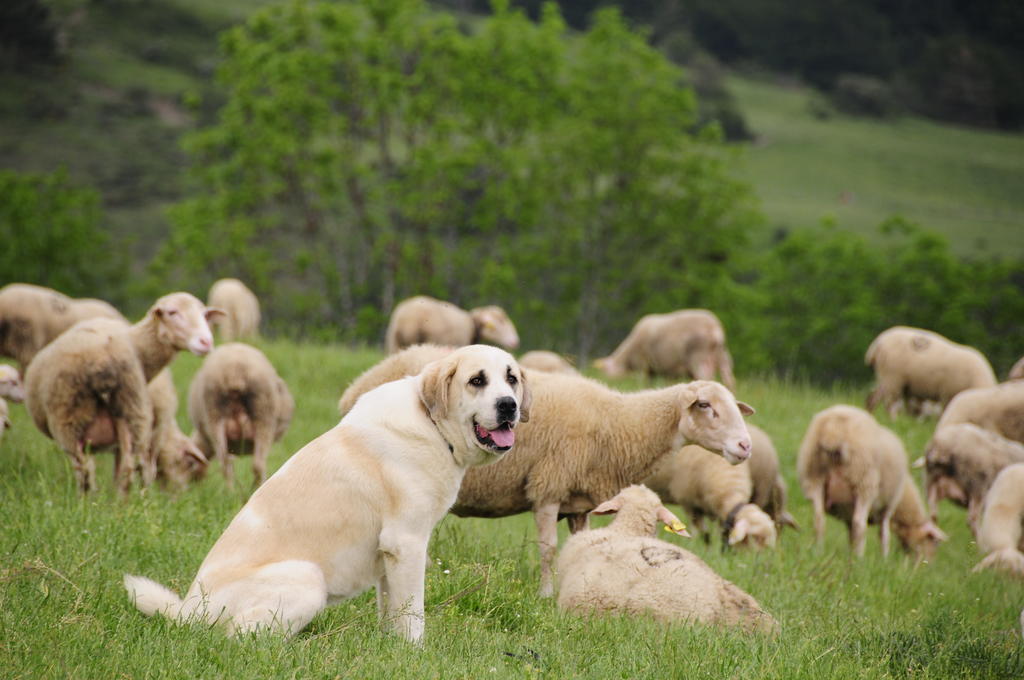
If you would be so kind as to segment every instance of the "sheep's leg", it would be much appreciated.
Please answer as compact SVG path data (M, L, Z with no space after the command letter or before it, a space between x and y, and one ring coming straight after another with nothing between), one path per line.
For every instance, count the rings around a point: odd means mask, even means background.
M892 508L887 509L880 522L880 536L881 550L883 557L887 557L891 539L891 518L895 508L895 504Z
M850 542L851 548L857 557L863 556L865 545L867 523L870 506L866 500L859 496L854 499L854 506L850 526Z
M814 512L814 528L816 541L819 545L823 543L824 539L825 525L825 490L824 481L813 488L810 492L809 496Z
M735 377L733 371L733 361L731 355L727 349L723 347L719 350L718 357L718 368L722 383L731 391L735 393Z
M134 467L134 457L132 437L127 423L122 418L114 418L114 426L118 442L118 446L116 454L114 474L118 492L122 496L126 496L130 489L132 480L132 475Z
M95 468L92 456L86 452L84 444L81 440L76 441L74 451L70 453L73 470L80 492L87 493L95 488Z
M254 434L254 445L252 469L253 469L253 488L254 490L262 484L266 478L266 466L267 460L272 443L274 433L272 428L266 424L261 424Z
M927 489L927 503L930 517L933 521L937 521L937 511L939 500L939 489L937 483L929 483Z
M567 522L571 533L574 534L589 529L589 513L577 513L573 514L567 515Z
M551 597L554 593L552 569L557 549L557 524L559 503L555 502L534 507L534 517L537 528L540 560L540 587L539 596L544 597Z
M982 500L972 497L968 500L967 515L968 523L973 535L977 538L978 530L978 524L980 517L982 506ZM937 517L933 515L931 520L936 521Z
M226 483L229 489L233 489L234 485L233 458L228 451L226 426L226 422L222 420L216 424L213 434L213 440L214 456L221 466L223 475Z
M139 456L141 463L141 477L142 485L148 487L156 480L158 468L158 452L152 447L148 447L141 452ZM157 445L163 445L162 439Z

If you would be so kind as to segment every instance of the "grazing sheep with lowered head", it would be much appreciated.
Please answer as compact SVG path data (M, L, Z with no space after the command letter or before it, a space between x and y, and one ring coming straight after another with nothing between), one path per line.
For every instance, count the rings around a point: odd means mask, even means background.
M426 296L415 296L399 303L392 312L385 338L386 352L393 354L406 347L418 344L427 343L457 347L486 341L511 349L518 348L519 337L515 327L504 310L497 306L478 307L467 312L453 304Z
M735 381L732 370L733 363L725 343L725 333L720 321L712 312L702 309L687 309L665 314L649 314L640 319L623 342L607 357L595 360L594 365L610 377L620 377L631 371L640 371L652 375L662 375L672 377L689 377L700 380L713 380L717 370L723 383L731 390L735 390Z
M218 461L229 486L234 484L233 458L250 444L253 457L253 488L258 487L266 479L266 462L272 444L283 436L289 426L294 410L294 401L286 385L264 354L254 347L241 343L229 343L220 346L207 357L193 379L189 390L188 409L200 448L207 457Z
M1001 470L1011 464L1024 462L1024 444L1010 440L970 423L957 423L938 427L926 448L924 459L928 505L932 518L937 517L937 505L942 499L948 498L968 508L968 522L973 532L977 534L977 524L985 497L993 481Z
M0 398L5 398L17 403L23 402L25 396L23 383L18 371L12 366L4 364L0 364Z
M742 415L751 415L754 409L736 399L721 383L698 381L633 393L620 393L601 383L579 376L526 370L533 397L532 418L519 426L515 450L499 462L468 471L451 512L459 516L502 517L532 510L538 530L541 570L541 596L553 594L552 568L557 547L557 519L567 515L572 531L585 527L588 512L626 486L641 481L660 457L689 442L722 454L733 464L749 458L750 440ZM364 391L402 376L395 374L399 368L415 375L439 350L413 347L387 358L363 374L343 395L343 401L354 404L359 395L352 390L357 384Z
M152 406L153 416L148 458L143 465L143 481L150 484L154 476L163 483L176 490L181 490L189 483L204 476L208 460L195 443L181 431L176 420L178 397L169 369L165 368L148 383L147 390Z
M779 623L751 596L717 574L695 554L654 537L659 520L674 532L685 531L678 519L663 506L656 494L643 486L633 484L597 507L590 514L617 514L613 522L606 527L578 532L568 539L558 559L559 588L558 608L580 614L609 613L635 615L646 614L665 622L685 622L738 627L748 632L777 633Z
M98 317L124 320L123 316L114 308L103 300L89 299L76 300L49 288L30 284L14 283L0 288L0 356L13 357L18 363L23 374L35 354L78 321Z
M986 496L977 534L978 547L988 555L972 569L976 572L985 569L996 569L1006 571L1016 576L1024 578L1024 507L1024 464L1018 463L1004 468L997 476Z
M995 375L987 359L975 348L955 343L932 331L898 325L884 331L875 338L866 352L865 363L874 369L877 385L867 398L866 407L870 413L880 402L888 410L890 417L895 417L898 403L903 397L920 403L927 400L933 400L945 405L957 394L966 389L996 385Z
M225 312L224 316L216 322L219 332L221 342L228 342L258 336L261 317L259 301L255 294L240 280L233 278L225 278L217 281L211 286L208 296L208 304Z
M37 427L46 435L54 439L70 457L79 488L87 492L95 487L95 465L88 451L116 445L115 479L120 493L125 494L130 487L137 454L149 446L153 411L146 384L172 360L177 352L186 349L200 356L212 350L213 340L207 319L219 314L188 293L174 293L158 299L142 320L131 326L123 321L108 319L91 319L75 325L41 350L33 359L25 373L26 405Z
M748 423L747 427L751 437L752 445L751 455L746 464L749 468L752 485L751 501L762 509L773 519L780 530L784 525L799 530L798 524L786 508L788 493L787 486L779 468L778 454L768 434L760 428Z
M797 464L801 487L813 506L815 534L819 544L824 538L826 511L845 521L849 529L851 548L856 556L863 556L866 527L869 522L879 524L882 554L887 555L890 541L890 523L905 549L912 549L920 559L928 559L938 543L946 539L945 534L928 518L919 494L910 477L905 449L897 434L880 425L867 411L851 406L835 404L814 416L800 445Z

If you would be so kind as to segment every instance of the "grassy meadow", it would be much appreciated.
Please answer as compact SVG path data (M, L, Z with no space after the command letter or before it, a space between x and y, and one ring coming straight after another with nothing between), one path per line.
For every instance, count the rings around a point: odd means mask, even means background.
M843 525L830 518L825 547L813 546L810 508L795 485L795 450L812 413L836 402L862 403L867 385L833 389L741 376L738 395L759 410L752 420L773 435L790 489L790 508L804 530L783 532L777 550L761 554L721 551L716 538L711 545L661 534L699 554L718 572L755 596L783 625L775 640L699 626L663 626L646 619L608 618L582 619L559 613L553 602L536 597L538 567L532 518L527 514L498 520L446 518L435 530L426 587L426 645L418 649L379 629L372 592L323 612L297 638L286 640L264 635L233 641L203 626L180 627L142 616L129 602L120 581L124 572L141 573L184 593L206 552L245 499L243 491L228 492L216 466L202 483L176 496L154 488L121 501L113 494L111 455L100 454L100 492L83 499L76 493L67 457L35 429L22 406L12 405L13 424L0 447L0 674L7 678L336 678L536 678L1024 678L1024 652L1018 624L1024 585L995 574L970 574L979 557L961 510L944 504L939 523L951 536L931 563L916 566L900 553L881 559L875 529L871 530L864 560L850 560ZM292 389L298 406L289 432L273 449L269 469L276 470L290 454L337 422L336 401L346 383L381 356L379 351L266 340L260 344ZM903 417L891 424L903 438L912 457L920 454L934 424ZM172 366L182 399L178 417L187 432L184 395L200 360L184 354ZM242 487L252 478L245 458L236 468ZM620 381L623 390L643 387L639 381Z

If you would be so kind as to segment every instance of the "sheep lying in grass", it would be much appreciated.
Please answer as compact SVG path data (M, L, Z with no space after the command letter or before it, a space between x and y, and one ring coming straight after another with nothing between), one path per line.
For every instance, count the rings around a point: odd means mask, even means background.
M663 502L678 504L687 512L707 543L709 536L704 524L705 516L710 515L722 524L723 545L751 547L757 549L775 546L777 535L775 523L761 508L751 502L752 484L749 463L758 453L756 449L752 450L750 460L733 466L720 457L698 446L686 446L661 459L643 483L660 497Z
M751 437L752 445L751 456L745 465L748 466L752 483L752 492L751 501L767 513L775 522L779 529L786 526L799 530L798 524L786 508L788 492L786 483L779 469L778 455L769 435L762 429L748 423L748 431Z
M750 632L776 633L780 625L750 595L718 575L696 555L677 546L654 537L659 520L678 533L682 523L660 503L657 495L643 486L634 485L625 488L614 497L595 508L591 514L617 513L613 522L604 528L578 532L568 539L558 559L559 588L558 605L561 609L580 614L608 613L633 615L646 614L664 622L696 622L713 625L734 626Z
M929 509L933 520L937 515L937 505L942 499L948 498L968 508L968 523L973 531L977 535L977 524L984 499L994 479L1001 470L1011 464L1024 462L1024 445L969 423L957 423L939 427L926 447L924 462L926 469L926 486Z
M14 283L0 288L0 356L11 357L18 362L23 373L35 354L78 321L99 317L123 320L123 316L114 308L103 300L89 299L76 300L49 288L30 284Z
M1024 443L1024 420L1021 416L1024 411L1024 381L1010 381L993 387L965 390L954 397L943 412L936 429L956 423L972 423L1012 440Z
M553 594L552 567L557 547L557 519L567 515L573 532L585 526L588 512L624 487L646 478L657 459L689 442L722 454L734 465L749 457L751 441L742 416L753 414L753 408L737 400L721 383L698 381L634 393L621 393L581 376L526 370L533 394L533 418L519 426L516 449L502 460L484 467L471 469L464 478L452 512L459 516L502 517L533 510L538 532L541 569L541 596ZM413 347L389 357L360 376L344 394L342 400L353 405L361 393L383 383L416 373L444 348Z
M169 369L164 368L150 381L147 388L152 406L153 416L148 456L143 465L143 481L148 484L155 477L175 490L183 489L189 482L202 478L208 461L197 445L179 429L176 418L178 397Z
M221 343L258 336L261 317L259 301L255 294L242 282L235 278L225 278L217 281L211 286L208 296L208 305L225 311L224 317L217 322Z
M900 438L889 429L879 425L869 413L853 406L836 405L819 412L812 420L800 446L797 465L801 487L813 506L815 534L819 544L824 536L826 511L845 521L849 528L851 549L859 558L864 552L866 526L870 522L879 524L882 554L888 554L890 538L890 523L905 549L913 550L920 559L930 558L938 543L947 537L927 516L919 494L909 475L906 452Z
M258 487L266 479L266 462L272 444L283 436L289 426L294 410L294 401L286 385L261 350L242 343L229 343L220 346L207 357L194 377L189 390L188 409L200 448L208 457L217 458L229 487L234 484L233 458L247 446L251 446L253 458L253 488Z
M497 306L478 307L467 312L453 304L426 296L416 296L402 301L393 310L385 337L386 350L390 355L415 344L430 343L457 347L486 341L511 349L518 347L519 337L514 325L504 310Z
M988 387L996 384L994 372L986 358L974 348L953 342L932 331L897 325L879 334L870 345L865 355L865 363L875 370L877 385L867 398L866 409L871 412L880 403L888 409L890 417L895 417L898 403L901 398L938 401L945 406L957 393L969 388Z
M24 391L24 386L18 371L12 366L4 364L0 364L0 398L7 399L14 402L19 403L23 401L25 396Z
M531 370L561 373L578 374L578 372L570 362L557 353L545 350L532 350L522 355L518 360L520 366Z
M1004 468L996 477L985 499L977 536L979 549L989 554L972 570L995 569L1007 571L1019 577L1024 577L1024 525L1024 464L1018 463Z
M595 360L594 365L611 377L619 377L631 371L674 377L690 377L701 380L712 380L717 370L723 383L731 390L735 390L735 381L732 370L732 359L726 347L724 330L720 321L711 311L700 309L688 309L664 314L649 314L639 320L626 338L610 356Z
M126 493L130 487L136 456L149 446L153 414L147 383L172 360L178 351L187 349L197 355L207 354L214 344L207 320L219 314L219 310L209 309L189 293L174 293L158 299L142 320L131 326L122 321L110 319L92 319L75 325L41 350L30 363L25 375L26 405L37 427L46 435L53 438L70 457L79 488L87 492L95 487L94 460L88 451L117 445L115 478L119 492Z

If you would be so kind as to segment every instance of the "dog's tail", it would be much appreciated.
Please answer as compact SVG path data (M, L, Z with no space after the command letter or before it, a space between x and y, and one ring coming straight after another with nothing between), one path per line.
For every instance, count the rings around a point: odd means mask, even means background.
M148 616L159 614L177 622L180 618L183 602L179 596L164 586L148 578L133 575L125 574L124 583L130 598L141 612Z

